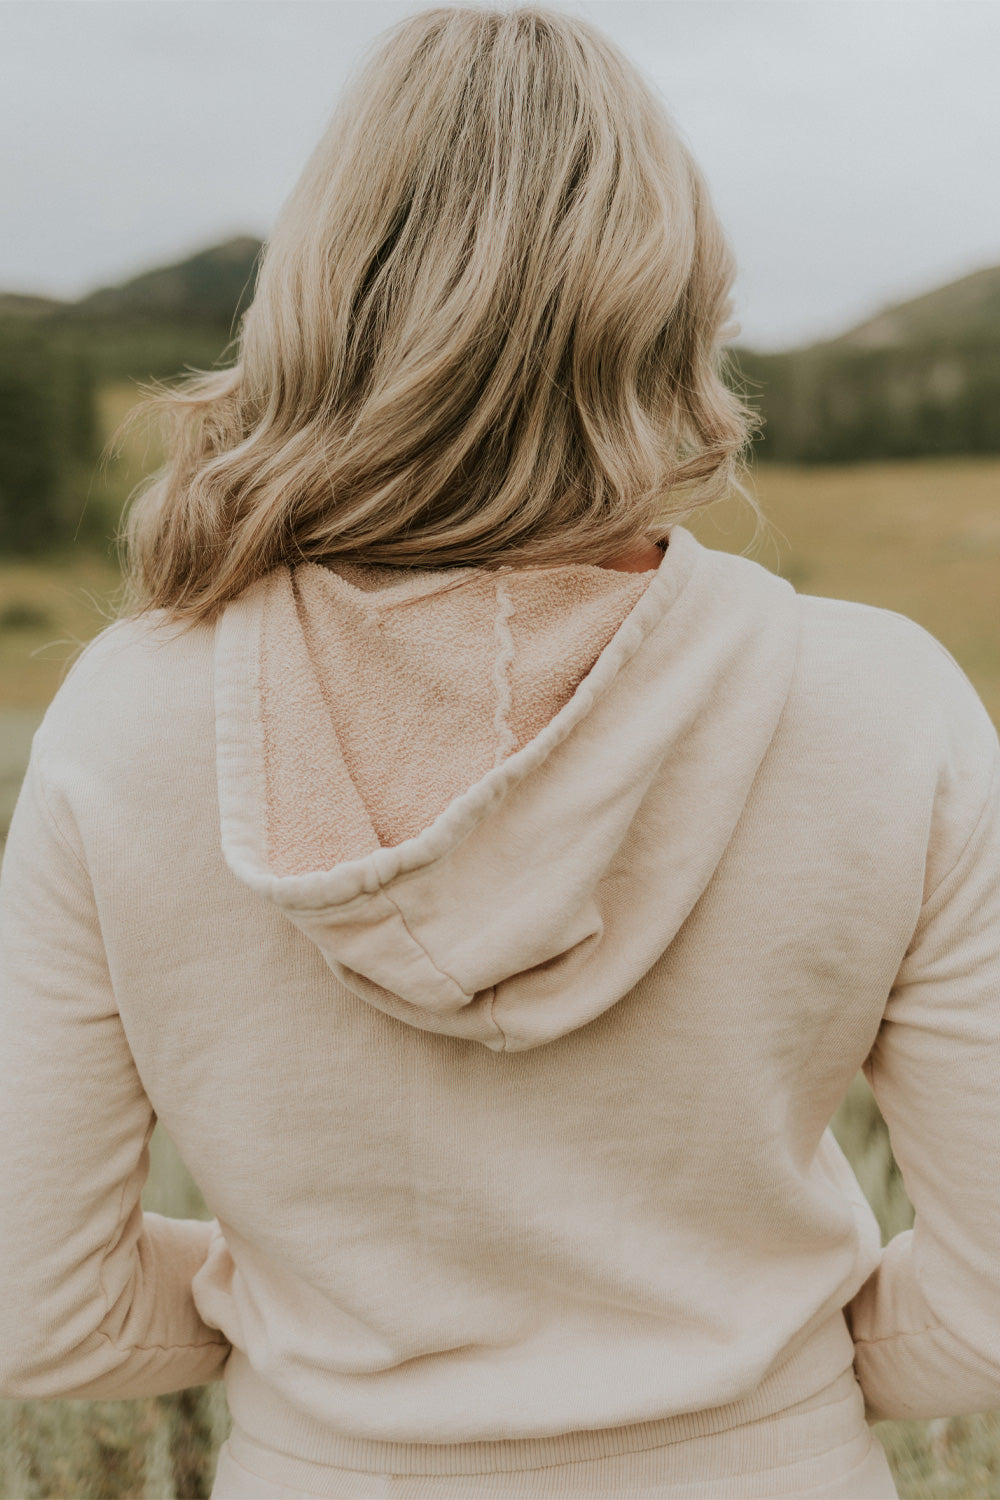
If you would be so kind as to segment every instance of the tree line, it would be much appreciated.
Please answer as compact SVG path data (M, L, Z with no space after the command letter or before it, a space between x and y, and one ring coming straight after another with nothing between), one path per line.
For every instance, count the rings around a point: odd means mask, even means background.
M772 355L738 350L734 360L736 382L761 413L763 428L757 447L759 459L804 464L837 464L918 457L1000 453L1000 339L981 338L868 349L838 342Z
M58 349L29 322L4 327L0 341L0 552L28 555L67 542L82 528L86 534L84 505L99 447L93 374L83 355Z

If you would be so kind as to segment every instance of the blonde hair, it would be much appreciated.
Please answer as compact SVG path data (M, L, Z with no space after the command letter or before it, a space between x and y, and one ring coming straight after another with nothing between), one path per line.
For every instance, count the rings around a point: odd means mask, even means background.
M130 604L192 621L209 617L256 579L282 563L352 561L404 566L524 566L606 561L729 489L749 436L750 412L722 380L722 342L735 266L701 176L653 89L605 37L576 17L533 6L509 9L450 6L419 12L392 28L340 104L281 213L260 265L254 300L243 318L235 364L155 391L144 409L166 420L167 462L132 501L123 534Z

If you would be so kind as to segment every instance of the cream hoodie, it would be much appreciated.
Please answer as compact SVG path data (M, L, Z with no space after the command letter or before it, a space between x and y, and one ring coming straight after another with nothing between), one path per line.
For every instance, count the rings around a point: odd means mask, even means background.
M415 1444L517 1440L496 1463L524 1462L560 1433L577 1457L736 1425L808 1398L854 1362L871 1418L941 1415L1000 1405L1000 802L997 735L975 691L946 651L910 619L861 605L801 595L750 560L710 551L677 525L658 569L638 575L582 566L526 570L279 569L228 607L219 624L180 634L159 617L111 626L80 656L36 735L3 866L0 1038L0 1396L131 1397L224 1378L234 1418L263 1442L296 1457L369 1468ZM917 1223L882 1251L874 1218L827 1125L862 1065L888 1120ZM215 1218L175 1222L139 1208L155 1117L174 1140Z

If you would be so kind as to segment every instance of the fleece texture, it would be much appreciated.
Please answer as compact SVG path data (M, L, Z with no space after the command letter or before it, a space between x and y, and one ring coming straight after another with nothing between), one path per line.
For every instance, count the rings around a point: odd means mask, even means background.
M0 1395L130 1398L223 1377L236 1424L289 1459L379 1473L479 1473L562 1464L728 1431L811 1400L853 1366L869 1418L936 1416L1000 1406L995 1155L1000 1139L1000 745L978 695L944 648L910 619L854 603L804 596L750 560L711 551L675 525L658 569L635 576L592 570L277 570L231 603L217 624L180 632L161 615L112 625L79 657L36 735L0 879ZM917 1223L886 1246L828 1122L861 1067L886 1115ZM150 1134L158 1117L206 1198L211 1221L173 1221L141 1210Z

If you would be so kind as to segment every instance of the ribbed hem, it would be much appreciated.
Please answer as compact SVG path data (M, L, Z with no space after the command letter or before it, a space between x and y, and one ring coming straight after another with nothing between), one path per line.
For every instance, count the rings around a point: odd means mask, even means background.
M226 1394L234 1422L259 1444L294 1459L364 1472L405 1475L483 1474L540 1468L640 1451L726 1431L768 1417L811 1398L841 1376L853 1364L854 1344L840 1309L802 1347L769 1374L749 1396L729 1404L621 1426L518 1439L430 1443L376 1440L340 1434L294 1407L258 1377L240 1351L234 1348L225 1371Z

